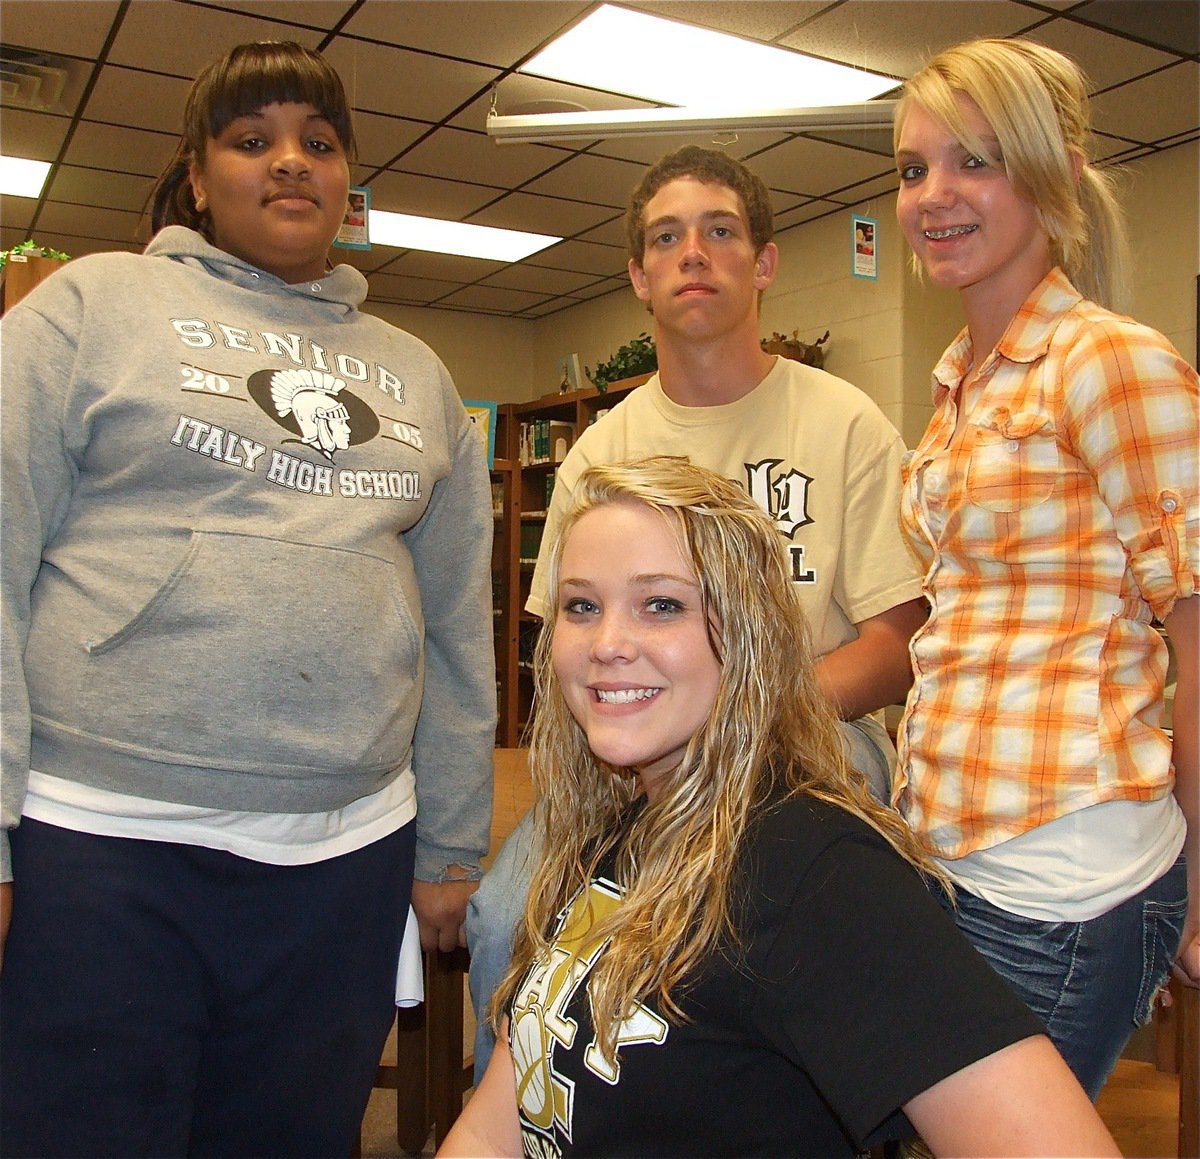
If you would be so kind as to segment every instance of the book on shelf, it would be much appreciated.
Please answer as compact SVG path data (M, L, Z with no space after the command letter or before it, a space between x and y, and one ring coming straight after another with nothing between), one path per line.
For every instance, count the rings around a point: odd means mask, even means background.
M548 425L547 446L548 458L553 462L558 463L564 460L574 441L574 425L568 422L550 421Z
M520 559L522 563L532 563L536 561L540 550L544 526L541 522L522 522L520 530Z
M521 465L526 466L562 462L574 441L574 427L572 423L544 418L536 418L521 424L519 455Z

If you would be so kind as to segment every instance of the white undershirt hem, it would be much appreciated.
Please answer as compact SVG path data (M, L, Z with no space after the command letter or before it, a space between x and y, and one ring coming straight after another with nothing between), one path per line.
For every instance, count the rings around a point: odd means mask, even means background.
M409 767L382 789L334 811L311 813L273 813L232 811L159 801L96 788L31 770L23 816L66 829L98 835L186 844L224 851L255 861L278 865L312 864L361 849L398 830L416 817L415 776Z

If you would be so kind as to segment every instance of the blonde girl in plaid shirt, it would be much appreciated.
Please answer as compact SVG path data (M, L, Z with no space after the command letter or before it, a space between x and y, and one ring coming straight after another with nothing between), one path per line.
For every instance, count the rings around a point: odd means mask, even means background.
M901 519L925 564L930 617L911 642L915 679L900 730L896 801L916 833L958 886L957 924L1039 1015L1086 1090L1095 1098L1134 1026L1146 1018L1171 966L1187 986L1200 981L1196 719L1200 502L1197 496L1197 374L1159 333L1106 309L1121 278L1121 217L1106 178L1087 162L1087 84L1074 63L1055 51L1021 40L979 40L942 52L908 82L896 119L898 218L920 268L934 284L959 290L967 325L933 371L934 418L906 465ZM1157 618L1169 634L1179 663L1172 736L1164 728L1165 646L1152 623Z

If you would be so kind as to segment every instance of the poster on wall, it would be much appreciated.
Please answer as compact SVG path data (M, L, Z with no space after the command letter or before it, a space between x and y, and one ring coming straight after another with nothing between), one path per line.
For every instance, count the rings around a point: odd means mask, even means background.
M495 435L497 403L491 400L471 401L464 400L463 404L468 416L480 438L486 454L489 470L494 469L495 455Z
M878 259L877 255L878 225L876 219L859 215L852 215L853 262L852 267L853 276L875 280L878 276Z
M366 187L357 187L351 186L348 195L347 211L333 245L343 248L369 250L371 246L369 238L370 189Z

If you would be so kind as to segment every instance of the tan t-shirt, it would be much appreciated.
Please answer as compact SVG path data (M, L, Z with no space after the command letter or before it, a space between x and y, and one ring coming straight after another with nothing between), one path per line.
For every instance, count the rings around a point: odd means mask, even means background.
M680 407L665 396L656 375L581 435L559 468L527 609L545 619L549 611L546 588L549 552L579 476L591 464L623 462L657 454L679 454L742 485L774 519L785 541L818 654L826 654L857 636L853 625L921 595L921 580L916 561L902 538L899 523L900 466L905 447L895 430L867 395L845 381L795 361L781 358L754 391L732 404L708 407Z

